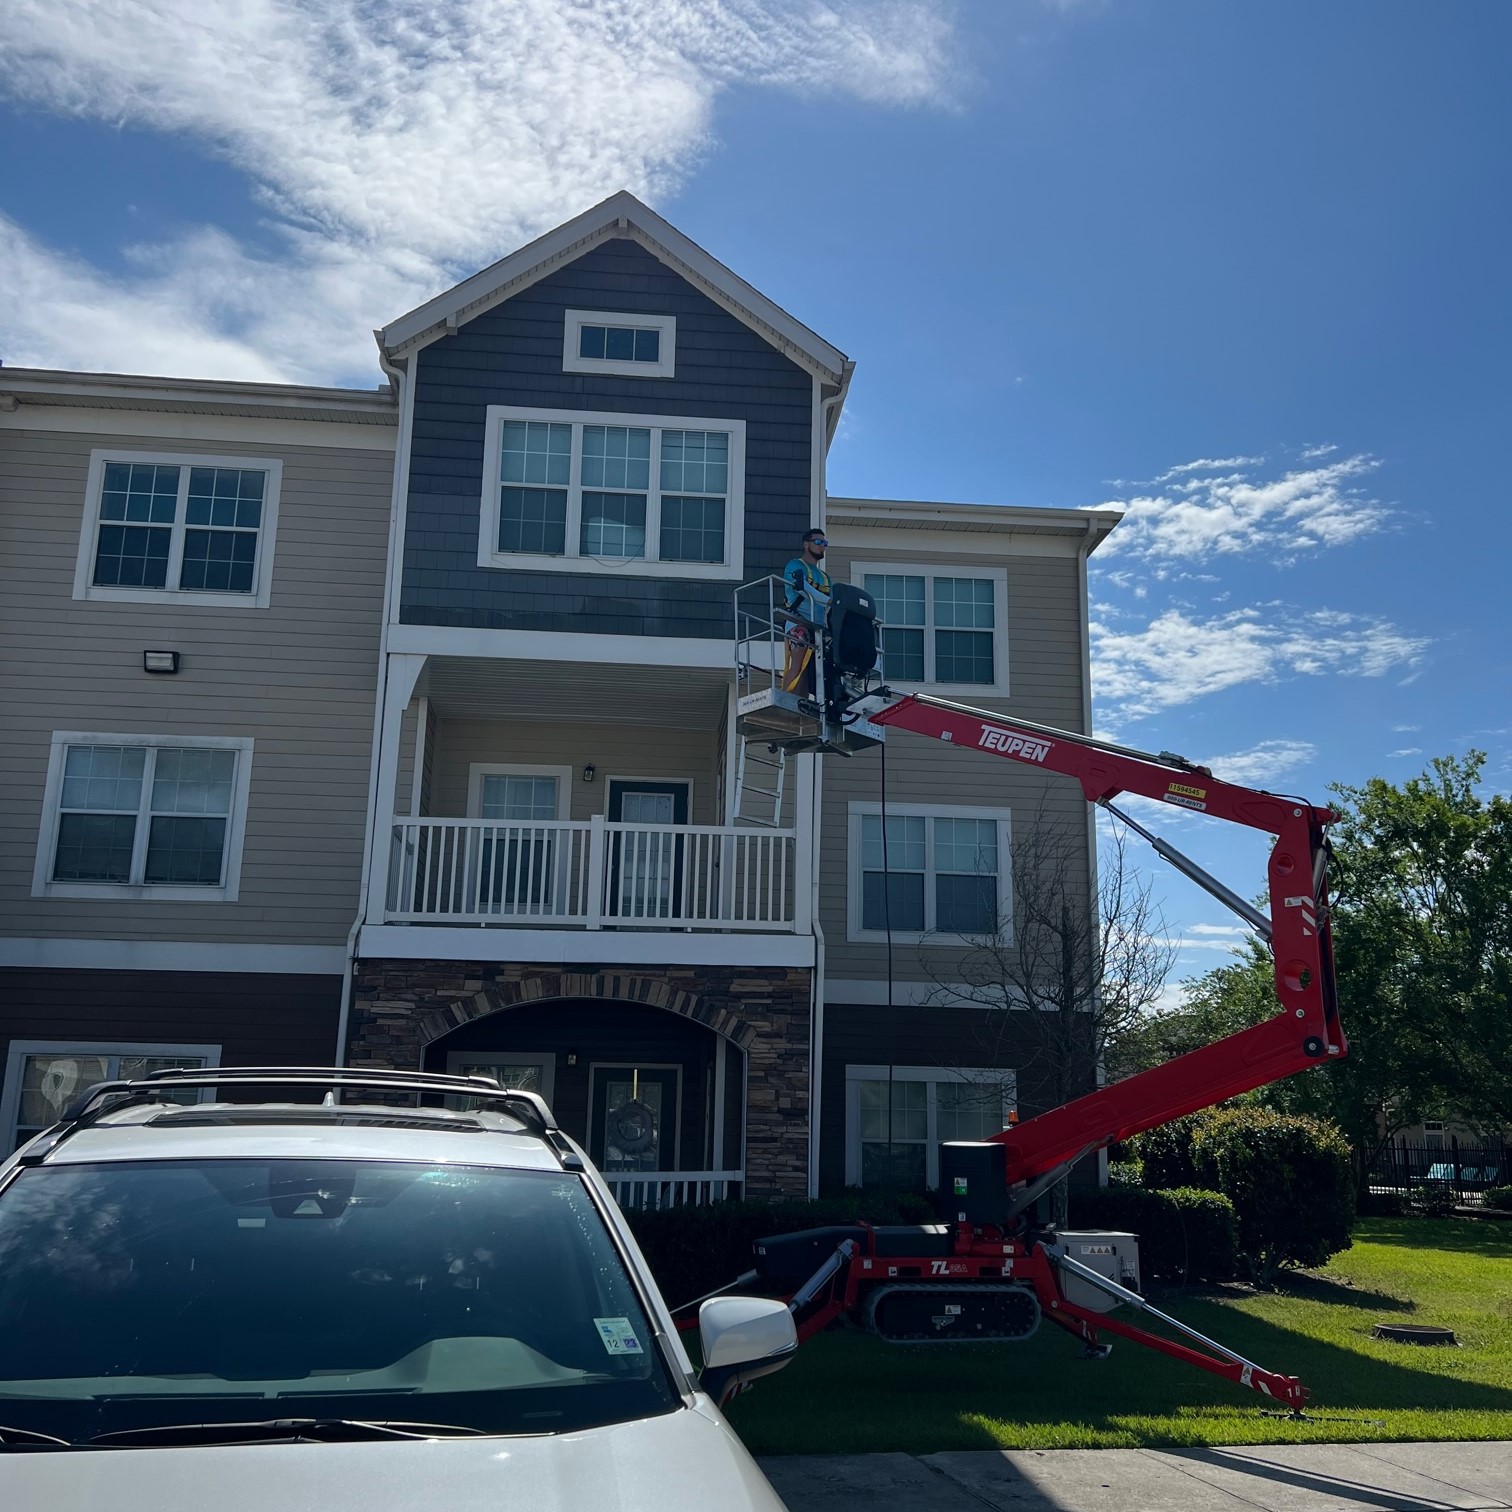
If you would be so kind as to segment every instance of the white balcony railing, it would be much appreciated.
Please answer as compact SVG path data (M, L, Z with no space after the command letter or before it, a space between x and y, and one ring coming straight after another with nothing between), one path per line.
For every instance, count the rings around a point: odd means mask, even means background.
M733 1171L603 1173L620 1208L642 1210L701 1205L741 1194L744 1171Z
M485 924L554 928L657 927L688 930L791 931L807 927L794 912L806 899L794 832L711 826L651 826L609 822L598 815L588 821L540 823L397 817L393 823L386 923Z

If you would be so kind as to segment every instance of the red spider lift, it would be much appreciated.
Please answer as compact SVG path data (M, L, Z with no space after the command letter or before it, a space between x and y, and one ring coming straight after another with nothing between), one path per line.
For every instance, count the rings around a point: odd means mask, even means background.
M1338 1016L1328 910L1326 828L1336 817L1329 809L1219 780L1208 770L1169 753L1153 754L921 695L867 688L865 645L854 666L830 667L832 694L813 714L826 722L828 739L808 749L843 749L843 727L859 721L869 732L903 730L1073 778L1086 796L1148 840L1160 855L1243 917L1270 947L1281 1011L1274 1018L1015 1125L982 1143L941 1146L940 1225L892 1228L858 1224L777 1236L757 1244L757 1272L769 1288L788 1294L801 1341L844 1315L893 1342L1003 1342L1028 1338L1044 1317L1079 1338L1091 1358L1108 1353L1107 1334L1130 1339L1249 1388L1299 1413L1308 1393L1298 1379L1266 1369L1150 1306L1138 1293L1137 1240L1131 1235L1057 1231L1039 1216L1039 1198L1080 1159L1117 1141L1348 1053ZM1268 866L1269 914L1252 906L1112 803L1129 793L1274 835ZM1191 1341L1177 1342L1107 1315L1121 1305L1148 1313Z

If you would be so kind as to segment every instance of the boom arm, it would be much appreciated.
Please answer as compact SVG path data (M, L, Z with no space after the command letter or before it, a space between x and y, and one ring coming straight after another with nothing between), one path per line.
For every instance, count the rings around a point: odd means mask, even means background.
M1276 992L1283 1011L1271 1019L1021 1123L995 1137L1006 1145L1009 1184L1033 1180L1103 1146L1347 1053L1347 1041L1338 1018L1327 895L1325 827L1336 818L1330 810L1228 783L1177 757L1144 753L1050 727L1014 720L921 695L896 696L885 690L858 701L853 710L879 726L900 728L1077 779L1088 801L1111 809L1113 799L1127 792L1244 825L1277 837L1268 861L1269 917L1235 896L1164 842L1153 841L1160 852L1246 917L1266 941L1274 959Z

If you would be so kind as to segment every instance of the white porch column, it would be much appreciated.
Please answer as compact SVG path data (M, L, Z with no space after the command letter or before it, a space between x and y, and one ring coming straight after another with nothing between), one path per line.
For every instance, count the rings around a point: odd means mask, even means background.
M428 658L420 654L390 653L386 659L383 693L383 717L379 742L379 760L373 812L371 816L372 840L366 918L371 923L382 923L386 911L392 852L391 834L395 812L403 717Z

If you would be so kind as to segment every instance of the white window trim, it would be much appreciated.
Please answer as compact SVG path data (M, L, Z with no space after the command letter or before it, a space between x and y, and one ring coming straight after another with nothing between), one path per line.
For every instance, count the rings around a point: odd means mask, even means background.
M928 1123L926 1137L926 1184L933 1189L939 1186L937 1106L937 1088L941 1083L980 1084L984 1081L999 1080L1002 1088L1004 1127L1008 1124L1009 1114L1017 1111L1017 1071L1012 1068L946 1068L935 1066L897 1066L848 1064L846 1068L845 1184L859 1187L862 1183L862 1156L860 1086L861 1082L888 1081L890 1072L893 1081L923 1082L928 1084Z
M471 763L468 769L467 817L481 820L483 781L486 776L551 777L557 780L557 821L566 821L570 819L573 770L570 766L494 763ZM528 823L533 821L490 821L497 823Z
M849 579L853 586L864 587L865 575L921 576L928 580L924 632L925 680L916 684L889 678L889 685L903 692L916 688L939 694L1005 697L1009 696L1007 569L967 563L953 564L921 564L903 561L854 561L849 570ZM993 586L994 622L993 632L994 683L947 683L934 681L935 658L934 579L955 577L992 580Z
M88 731L55 731L52 736L31 897L134 901L229 903L238 900L254 741L251 737L215 737L168 734L122 734ZM195 887L167 884L52 881L59 824L66 747L85 744L163 748L197 748L231 750L237 753L230 814L228 814L222 884L218 887ZM139 814L137 845L144 844Z
M662 786L681 786L686 790L688 819L684 822L689 825L693 824L694 802L694 779L675 776L625 775L615 773L604 777L603 813L607 821L610 810L613 784L621 786L643 784Z
M504 1065L531 1066L537 1069L539 1076L539 1093L549 1106L553 1103L556 1057L554 1053L526 1052L515 1054L504 1051L488 1050L479 1052L459 1051L448 1051L446 1069L448 1074L462 1074L461 1068L465 1065L488 1065L496 1068Z
M283 463L280 459L261 457L254 458L190 453L163 453L113 448L91 450L73 596L77 600L186 605L201 607L269 608L276 532ZM104 469L108 462L179 466L187 471L179 489L182 504L188 467L201 466L255 470L267 474L258 545L253 588L250 593L97 585L92 582L99 529ZM181 509L173 524L169 563L169 580L176 580L181 563L186 524Z
M998 893L999 921L1005 943L1011 943L1012 879L1011 812L1005 809L888 802L887 818L910 817L995 820L998 828ZM847 863L848 916L846 937L850 943L886 942L888 931L863 929L862 840L862 818L867 815L882 816L882 804L872 802L852 802L848 804ZM949 932L895 930L890 933L894 943L949 945L962 938ZM925 894L926 920L932 910L932 881L935 875L933 833L930 827L926 841Z
M743 574L744 540L745 424L744 420L673 415L651 415L504 406L487 406L478 566L580 573L738 581ZM729 465L725 528L726 559L725 563L664 562L654 558L608 559L577 555L581 533L582 487L579 483L583 425L725 432L729 437ZM498 551L502 425L507 420L573 425L572 481L568 486L565 555ZM646 548L659 550L661 497L658 447L653 448L652 486L647 490Z
M652 378L672 378L675 374L676 317L672 316L570 309L565 312L563 362L563 371L573 373L595 373L620 376ZM583 358L579 353L581 328L586 325L657 330L660 335L658 360L654 363L620 359Z
M202 1057L207 1069L220 1067L221 1046L198 1044L148 1044L128 1042L47 1041L12 1041L9 1046L0 1105L0 1163L14 1144L18 1122L23 1062L28 1056L44 1054L91 1056L117 1056L122 1055Z

